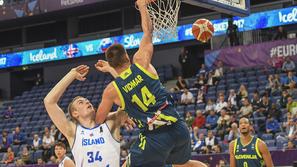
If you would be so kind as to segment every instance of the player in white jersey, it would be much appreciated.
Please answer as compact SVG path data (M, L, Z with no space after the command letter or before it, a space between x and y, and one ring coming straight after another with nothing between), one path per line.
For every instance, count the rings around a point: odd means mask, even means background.
M57 156L58 164L59 166L57 167L75 167L75 165L73 161L67 156L66 155L66 147L64 143L60 142L59 142L55 144L55 155Z
M68 106L68 112L73 121L69 121L63 111L58 105L58 101L70 84L76 79L82 81L84 81L89 70L89 67L84 64L73 69L65 75L47 95L44 100L45 107L50 117L56 126L67 139L72 149L72 153L75 161L76 167L118 167L120 163L120 145L119 141L120 135L120 127L128 118L126 114L122 111L112 113L104 123L99 125L95 124L95 110L92 104L85 98L79 96L74 98Z

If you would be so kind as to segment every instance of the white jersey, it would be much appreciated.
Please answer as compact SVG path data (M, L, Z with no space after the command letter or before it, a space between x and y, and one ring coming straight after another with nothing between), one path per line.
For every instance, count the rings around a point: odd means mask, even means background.
M101 124L91 129L82 126L78 124L77 125L74 143L73 142L72 152L75 161L76 167L120 167L120 143L114 139L106 123Z
M66 160L72 160L68 157L66 156L65 155L63 159L60 163L59 161L59 166L57 167L64 167L64 164Z

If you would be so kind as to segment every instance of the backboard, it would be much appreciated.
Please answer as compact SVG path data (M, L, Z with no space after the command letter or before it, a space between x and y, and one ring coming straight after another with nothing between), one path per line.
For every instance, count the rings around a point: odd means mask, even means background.
M219 12L224 13L235 16L245 16L249 15L250 11L250 0L184 0L183 2L193 5L211 9Z

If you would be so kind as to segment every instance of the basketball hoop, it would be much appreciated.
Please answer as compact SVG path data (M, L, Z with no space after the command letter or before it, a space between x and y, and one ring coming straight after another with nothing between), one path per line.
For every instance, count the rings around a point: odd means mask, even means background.
M155 37L164 40L172 39L177 37L177 30L176 30L178 18L178 14L180 7L181 1L179 0L156 0L156 1L149 4L148 4L147 8L149 13L152 20L153 28L153 37Z

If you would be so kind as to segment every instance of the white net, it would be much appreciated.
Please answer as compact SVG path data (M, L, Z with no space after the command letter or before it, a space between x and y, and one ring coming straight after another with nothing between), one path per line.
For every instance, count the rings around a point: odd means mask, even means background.
M154 30L153 31L153 37L155 37L163 40L167 40L178 37L177 36L177 32L176 28L178 19L178 14L181 2L180 0L156 0L156 1L149 4L147 8L150 15L151 16Z

